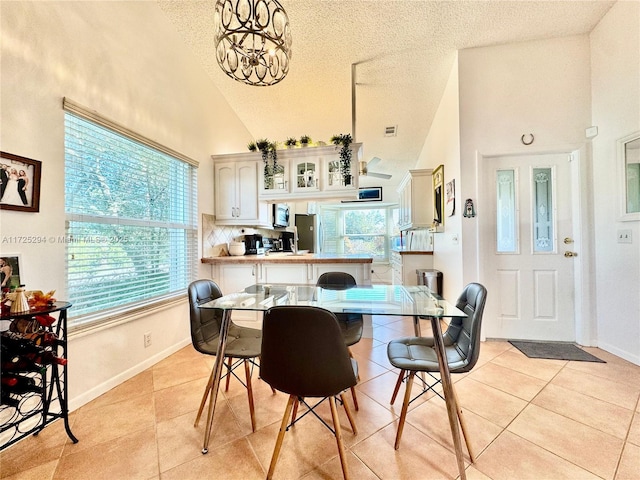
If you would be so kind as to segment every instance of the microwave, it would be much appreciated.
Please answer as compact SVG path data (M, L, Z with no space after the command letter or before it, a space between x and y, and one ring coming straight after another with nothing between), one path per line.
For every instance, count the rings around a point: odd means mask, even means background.
M274 204L273 209L273 227L289 227L289 208L287 204Z

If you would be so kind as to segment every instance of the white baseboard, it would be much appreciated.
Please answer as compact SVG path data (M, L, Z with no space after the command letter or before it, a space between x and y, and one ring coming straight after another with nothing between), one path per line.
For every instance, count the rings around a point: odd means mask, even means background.
M144 361L113 377L99 385L70 400L68 407L70 413L124 382L147 369L191 343L191 339L187 338L146 359Z
M635 355L630 352L625 351L615 346L605 343L598 342L597 348L604 350L616 356L635 364L636 365L640 366L640 357L636 353Z

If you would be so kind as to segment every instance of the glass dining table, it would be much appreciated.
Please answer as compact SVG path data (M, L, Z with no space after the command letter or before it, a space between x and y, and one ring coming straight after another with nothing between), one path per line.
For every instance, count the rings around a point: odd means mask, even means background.
M231 311L239 310L265 311L274 306L293 306L302 305L319 307L335 313L350 313L396 317L412 317L416 336L421 336L419 318L430 319L437 357L439 362L443 389L460 477L462 480L466 480L455 394L446 359L441 323L457 317L466 317L465 313L424 286L378 285L362 285L346 288L342 286L330 286L270 284L256 284L247 287L242 291L225 295L215 300L199 305L205 309L218 309L223 311L219 343L211 378L212 386L209 393L209 403L203 448L201 453L207 453L224 359L228 331L231 323Z

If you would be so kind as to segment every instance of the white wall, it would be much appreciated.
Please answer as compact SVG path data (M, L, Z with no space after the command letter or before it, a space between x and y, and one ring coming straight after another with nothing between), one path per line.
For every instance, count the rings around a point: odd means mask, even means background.
M154 2L1 2L1 81L0 142L3 151L43 161L40 213L0 211L0 236L5 237L21 236L56 237L64 235L64 121L61 99L65 96L199 162L198 197L200 213L213 214L212 154L240 151L252 137L248 132L169 24ZM164 311L150 313L123 325L74 337L70 341L69 384L71 407L75 408L190 341L186 299L182 303ZM22 256L21 271L28 288L47 290L56 289L58 299L65 299L65 249L63 243L50 242L35 245L21 242L12 244L0 243L1 254L18 253ZM151 331L154 345L144 350L142 334ZM200 267L200 275L209 276L209 269Z
M462 243L461 226L464 201L467 189L462 183L460 175L460 142L459 119L458 78L458 65L456 56L448 81L428 135L415 168L429 168L434 169L440 165L444 165L444 177L445 183L455 179L456 199L455 215L451 217L445 217L444 232L434 234L434 268L443 272L443 294L445 298L456 299L463 287ZM454 234L458 236L458 244L453 239Z
M616 154L616 140L627 135L640 130L640 2L617 2L590 35L591 44L592 124L598 126L599 134L593 141L593 168L597 175L593 184L595 233L598 346L640 365L640 240L640 221L620 222L619 197L624 190L616 175L620 166ZM617 244L616 232L620 229L632 230L633 244Z
M472 198L476 204L477 216L473 219L463 219L462 228L463 282L485 281L480 266L480 237L491 224L489 198L483 206L483 173L488 167L482 163L481 156L498 155L536 154L550 152L568 152L586 146L585 130L590 124L590 53L588 36L583 35L464 50L459 52L461 182L464 188L464 198ZM593 309L585 309L584 315L576 322L580 330L595 323ZM495 311L500 296L489 295L487 311ZM523 135L534 134L535 142L527 147L520 141ZM580 251L580 260L588 263L593 254L586 248Z

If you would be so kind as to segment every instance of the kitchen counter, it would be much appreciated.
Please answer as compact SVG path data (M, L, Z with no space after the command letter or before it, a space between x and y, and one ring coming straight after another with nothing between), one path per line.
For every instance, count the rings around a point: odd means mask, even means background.
M402 255L433 255L433 251L411 250L407 250L403 248L395 248L391 250Z
M329 264L350 263L361 264L372 263L373 258L371 256L362 254L318 254L310 253L293 255L291 252L276 252L265 255L251 255L233 256L211 257L202 258L201 262L207 264L260 264L265 263L288 264Z

